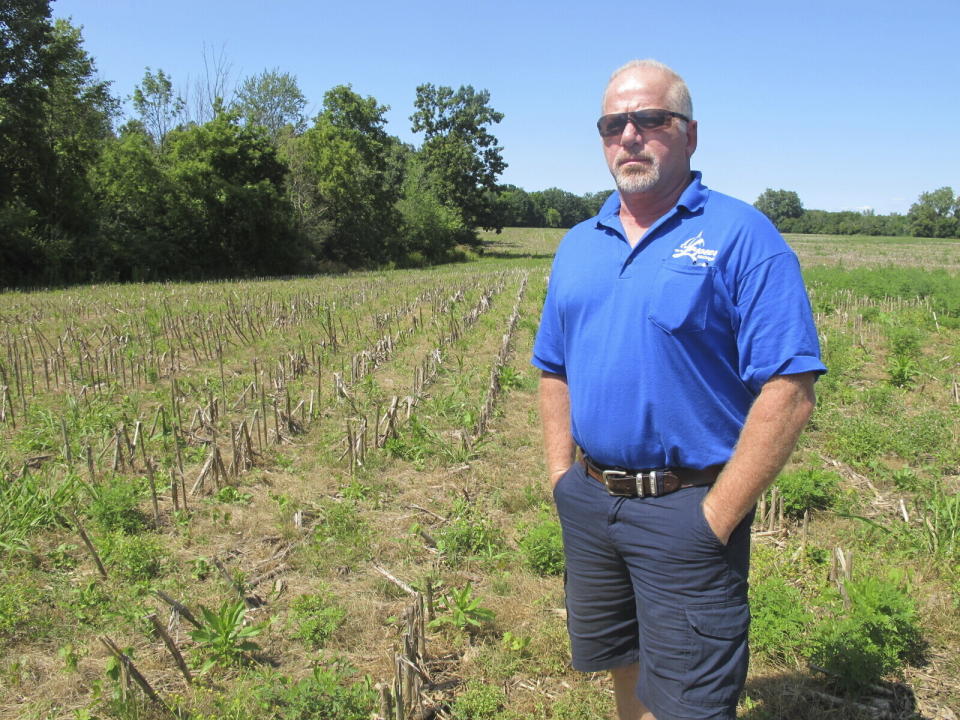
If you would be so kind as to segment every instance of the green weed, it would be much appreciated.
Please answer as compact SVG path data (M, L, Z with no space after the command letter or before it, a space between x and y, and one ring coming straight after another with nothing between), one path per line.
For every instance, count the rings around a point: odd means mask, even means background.
M939 483L929 497L922 497L917 499L923 519L918 532L926 550L936 555L952 561L960 556L960 494L947 492Z
M338 605L330 592L321 591L314 594L302 595L293 601L288 622L293 629L294 635L315 649L323 647L341 625L347 613L343 608Z
M495 559L500 557L506 548L502 532L494 526L490 518L480 513L475 506L459 498L454 504L451 520L438 531L435 535L437 549L446 563L452 567L458 567L471 557L476 556L486 559Z
M318 565L323 567L354 562L370 554L370 538L371 532L369 526L360 516L357 504L351 500L325 499L319 510L321 516L314 529L313 549L318 553Z
M521 538L519 544L520 551L526 565L539 575L562 575L565 565L562 535L559 521L548 517L540 520L535 524L527 528Z
M156 536L140 535L127 535L118 531L100 535L100 552L110 571L129 581L146 581L159 577L165 570L167 555L162 539Z
M46 487L42 476L25 471L20 478L0 481L0 553L9 552L28 551L30 547L28 539L31 534L39 530L52 527L62 523L62 512L74 503L83 484L76 475L67 474L61 482L53 487Z
M278 682L269 683L258 695L259 703L270 720L312 720L323 718L342 720L369 720L376 704L377 694L369 677L360 682L350 682L347 676L350 667L325 668L316 666L310 676L293 684L284 677Z
M922 647L916 604L907 590L902 589L902 582L895 578L887 579L869 577L864 579L848 582L845 587L851 603L849 609L844 609L838 599L834 601L833 612L822 620L813 632L809 658L828 672L832 681L845 691L855 693L868 686L880 682L884 676L900 669L905 662L918 660Z
M12 637L17 634L20 629L25 628L30 615L30 599L34 592L30 587L10 577L4 570L0 575L0 638L4 639Z
M495 720L499 717L507 699L503 689L497 686L475 680L471 680L456 698L451 707L452 716L454 720Z
M260 647L250 639L257 636L264 630L262 625L249 626L245 624L246 607L241 599L235 602L225 601L217 612L201 605L202 627L189 632L190 637L198 643L197 654L204 659L199 671L202 675L217 665L227 666L241 664L249 659L247 653L258 651Z
M831 507L837 495L841 479L837 473L825 470L805 468L782 473L778 478L776 484L784 503L784 512L794 518L801 518L806 510L823 509Z
M800 591L780 577L773 575L750 583L751 619L749 643L751 650L770 658L779 659L788 659L803 648L806 631L813 618L805 608L806 604Z
M446 614L438 616L429 623L429 627L435 629L450 627L469 632L475 632L481 629L485 623L491 622L495 616L493 611L480 605L482 598L474 595L471 583L467 583L462 589L453 588L439 600L437 608Z
M253 497L251 493L243 491L231 485L226 485L218 490L213 497L216 501L224 503L243 504L248 504L252 501Z
M147 481L143 478L130 479L115 475L108 477L102 485L86 485L93 499L87 510L87 514L104 532L120 532L126 534L136 534L146 529L150 523L147 517L139 508L139 504L147 492Z
M887 367L887 371L891 384L897 387L904 388L912 386L920 372L920 368L917 362L913 358L906 355L894 355Z

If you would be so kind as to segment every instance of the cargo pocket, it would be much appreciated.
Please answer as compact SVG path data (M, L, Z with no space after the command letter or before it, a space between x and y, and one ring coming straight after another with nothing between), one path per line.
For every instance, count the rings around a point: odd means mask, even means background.
M749 608L746 599L707 605L693 605L685 608L687 620L692 628L691 640L693 644L688 655L689 662L685 674L683 701L696 705L723 706L735 704L746 678L748 661L747 638L750 619Z
M702 332L706 327L706 323L713 293L713 281L715 268L711 266L675 265L665 264L660 267L653 281L653 306L648 318L658 327L670 334Z

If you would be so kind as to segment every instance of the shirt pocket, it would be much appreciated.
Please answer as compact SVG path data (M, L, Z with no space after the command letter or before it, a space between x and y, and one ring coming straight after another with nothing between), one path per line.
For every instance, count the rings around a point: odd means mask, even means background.
M665 264L658 269L653 281L653 295L652 308L648 317L656 325L668 334L697 333L705 330L713 293L713 285L715 268L711 266L680 266Z

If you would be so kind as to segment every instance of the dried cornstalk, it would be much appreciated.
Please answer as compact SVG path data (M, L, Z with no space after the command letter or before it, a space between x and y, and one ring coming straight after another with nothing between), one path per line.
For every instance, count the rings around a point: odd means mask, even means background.
M138 671L131 658L122 651L110 639L105 636L100 636L99 640L118 661L124 670L137 684L151 701L173 718L180 717L170 709L153 689L141 673Z
M108 578L107 572L95 547L80 522L78 517L75 514L70 517L73 523L88 551L94 561L99 573L104 580Z
M176 644L157 617L155 613L151 613L146 617L151 623L155 631L161 638L173 658L175 663L188 684L192 684L192 676L186 663Z

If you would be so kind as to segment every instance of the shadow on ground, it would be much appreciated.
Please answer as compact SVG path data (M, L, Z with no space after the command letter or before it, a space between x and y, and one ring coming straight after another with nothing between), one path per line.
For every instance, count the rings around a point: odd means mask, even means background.
M937 720L933 717L918 713L916 699L911 688L901 683L884 683L875 693L855 699L839 697L827 684L815 682L808 674L794 673L785 673L781 675L757 678L748 681L745 688L745 710L738 716L738 720Z

